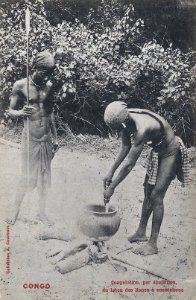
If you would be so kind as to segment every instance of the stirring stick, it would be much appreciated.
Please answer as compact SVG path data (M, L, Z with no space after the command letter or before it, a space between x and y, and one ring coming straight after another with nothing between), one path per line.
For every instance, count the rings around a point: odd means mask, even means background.
M106 213L108 213L109 209L109 203L106 203L105 208Z
M108 213L109 211L109 202L106 202L105 207L105 212ZM108 181L105 188L108 188L109 186L112 182L111 180L109 181Z

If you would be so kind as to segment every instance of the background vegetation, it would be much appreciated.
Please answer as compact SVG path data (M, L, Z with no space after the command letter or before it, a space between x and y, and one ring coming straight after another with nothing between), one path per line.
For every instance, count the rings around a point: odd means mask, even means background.
M29 41L30 63L37 52L48 49L56 56L56 66L53 79L55 94L53 98L59 133L71 130L75 133L86 133L97 134L105 136L108 132L103 120L103 112L108 103L115 100L123 100L131 107L147 108L159 113L165 117L171 124L176 132L190 145L195 145L196 120L195 115L196 109L195 98L196 94L195 85L195 60L194 43L191 30L187 36L180 27L176 27L176 36L172 30L171 18L176 19L172 22L177 25L180 13L186 21L187 11L177 10L177 1L159 1L159 7L156 1L147 1L151 6L151 11L147 5L138 7L137 2L108 0L98 1L62 1L37 0L30 3L31 17L31 28ZM6 112L13 83L17 80L26 76L26 37L24 21L26 4L22 1L1 2L0 14L1 25L0 42L2 66L0 72L0 109L1 125L7 127L11 122ZM188 15L190 20L192 15Z

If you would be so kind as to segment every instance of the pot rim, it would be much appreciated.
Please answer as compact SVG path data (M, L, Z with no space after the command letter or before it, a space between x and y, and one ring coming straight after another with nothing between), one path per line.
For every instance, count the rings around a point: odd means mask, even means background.
M89 204L85 206L84 211L95 214L102 215L111 215L117 213L117 211L115 207L112 205L108 207L112 209L112 211L104 212L106 211L101 212L92 210L92 207L105 207L104 205L94 204ZM91 206L91 210L90 208Z

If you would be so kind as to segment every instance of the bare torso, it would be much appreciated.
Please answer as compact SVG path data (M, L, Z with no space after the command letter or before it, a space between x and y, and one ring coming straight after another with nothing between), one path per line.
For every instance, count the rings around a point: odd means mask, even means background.
M31 79L29 81L29 105L33 107L33 111L31 115L32 116L27 117L29 118L29 132L31 136L33 136L38 139L49 133L50 129L50 114L51 112L48 107L47 103L47 99L49 95L51 89L51 85L47 84L42 87L37 86L33 83ZM18 90L18 94L22 100L22 105L27 104L27 81L28 80L24 79L19 82ZM24 127L26 130L27 124L27 119L28 118L24 117Z
M136 134L140 133L144 134L146 140L145 142L150 145L155 145L160 143L158 142L164 141L164 146L169 145L171 142L175 137L174 133L171 127L166 120L157 114L145 109L129 109L129 112L130 118L135 124L136 130Z

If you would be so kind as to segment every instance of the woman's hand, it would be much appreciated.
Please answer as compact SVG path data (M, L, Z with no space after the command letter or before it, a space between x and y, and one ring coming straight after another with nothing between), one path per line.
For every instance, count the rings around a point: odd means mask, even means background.
M113 174L109 173L109 174L105 176L103 180L104 188L105 190L112 182L112 180Z
M109 202L111 197L112 196L114 192L114 188L113 188L109 186L110 187L108 187L105 189L103 194L104 198L104 202L105 204Z

